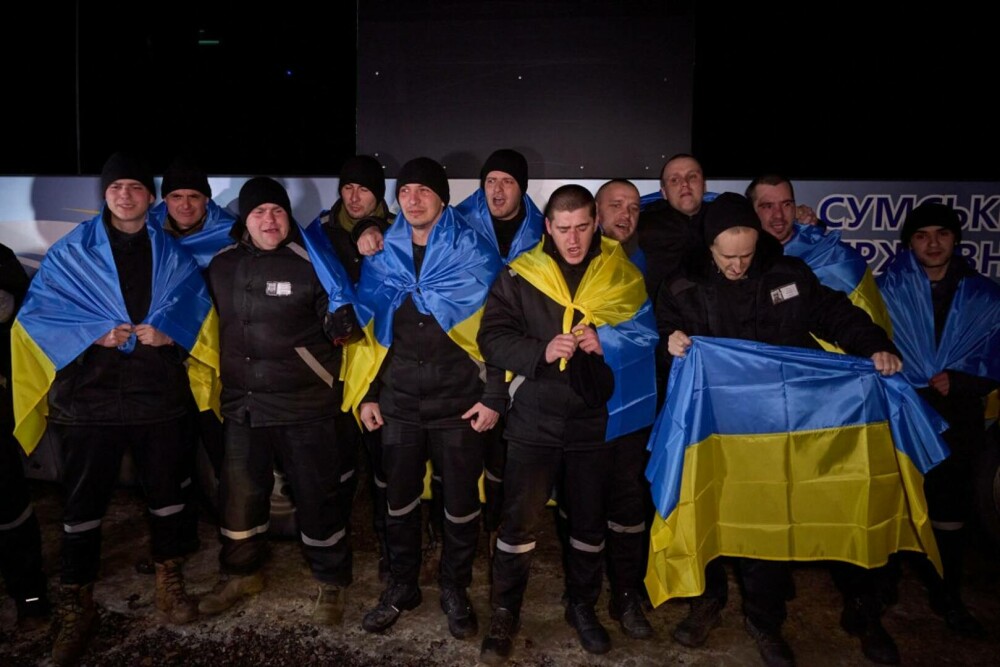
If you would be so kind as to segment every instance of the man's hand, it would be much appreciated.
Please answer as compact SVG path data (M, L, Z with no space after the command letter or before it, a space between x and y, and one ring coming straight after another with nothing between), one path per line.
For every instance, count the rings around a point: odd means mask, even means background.
M586 325L579 324L570 331L578 338L578 347L588 354L597 354L603 356L603 351L599 337L594 329Z
M799 204L796 208L796 221L803 224L812 225L821 224L813 209L807 205Z
M675 357L685 357L688 349L692 346L692 340L683 332L677 329L668 337L668 352Z
M383 235L377 227L371 227L360 234L357 244L358 252L363 256L371 256L382 250L384 246L383 241Z
M148 324L140 324L135 327L135 333L139 342L147 346L156 347L168 345L175 343L171 337Z
M360 415L361 423L366 427L369 432L374 431L381 427L384 423L378 402L367 402L360 405Z
M929 379L929 386L930 386L943 396L948 396L950 389L950 377L948 371L942 371L935 375Z
M886 351L881 351L872 355L871 358L874 363L876 370L880 372L883 376L890 376L900 371L903 367L903 363L901 359L893 353Z
M484 432L494 427L498 421L499 417L499 413L487 407L480 402L478 402L462 415L461 419L471 419L470 424L473 429L477 432Z
M94 344L109 348L116 348L125 343L129 338L133 332L133 328L131 324L125 323L117 326L109 332L96 340Z
M574 353L578 345L579 337L572 333L556 335L547 345L545 351L545 361L550 364L562 359L570 359Z

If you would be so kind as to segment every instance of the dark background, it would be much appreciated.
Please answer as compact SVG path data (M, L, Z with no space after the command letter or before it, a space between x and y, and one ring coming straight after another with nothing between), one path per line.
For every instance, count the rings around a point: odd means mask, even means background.
M421 152L446 162L452 177L476 177L483 151L509 144L531 154L534 178L655 177L664 156L678 149L700 157L710 178L747 178L762 170L778 169L797 179L998 180L1000 145L995 98L1000 69L994 22L970 10L940 7L879 18L844 3L788 10L760 7L733 10L671 2L451 2L364 0L360 18L355 3L284 0L261 8L246 2L78 3L32 3L6 19L2 61L3 123L0 174L95 174L113 150L136 147L147 153L158 171L177 153L193 153L212 174L334 175L344 159L358 150L383 153L390 177L399 163ZM523 121L525 92L511 89L506 74L542 65L535 123ZM370 64L406 83L381 90L372 85ZM432 100L435 113L399 111L412 99ZM482 124L450 122L448 118L479 118ZM470 33L449 39L464 24ZM666 87L648 83L672 77Z

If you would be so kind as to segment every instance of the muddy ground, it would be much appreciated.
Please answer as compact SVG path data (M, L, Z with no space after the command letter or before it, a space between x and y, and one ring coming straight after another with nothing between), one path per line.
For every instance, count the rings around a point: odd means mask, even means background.
M423 586L424 605L403 615L396 626L384 635L371 635L361 630L361 618L381 592L366 492L361 488L353 524L355 552L355 583L350 587L343 628L314 627L308 618L316 590L294 540L274 540L265 591L220 617L199 620L183 627L159 625L153 605L153 576L136 572L135 563L148 553L148 538L142 502L134 488L121 487L105 519L102 575L94 591L102 623L81 664L131 667L261 665L304 667L314 665L362 665L427 666L476 664L480 642L488 622L488 597L486 539L482 538L470 595L480 618L480 634L475 640L459 641L450 637L434 583ZM605 592L597 611L612 636L613 650L605 656L592 656L580 650L575 634L563 620L561 567L556 539L551 532L541 538L511 665L551 667L561 665L760 665L755 646L743 629L738 589L731 579L731 596L721 624L701 650L690 650L671 641L670 632L688 609L684 601L669 601L648 614L657 634L649 641L628 640L608 617ZM899 645L904 665L1000 665L1000 564L995 553L982 546L969 554L966 595L968 605L991 633L987 641L957 640L927 606L924 588L910 563L904 566L898 602L886 611L884 623ZM857 641L839 629L840 598L824 568L805 564L794 571L798 595L790 604L785 633L801 665L866 665ZM0 666L47 665L54 630L47 626L30 633L17 633L15 605L5 595L0 610ZM61 501L54 483L34 481L36 511L43 525L44 561L53 588L57 581ZM217 573L216 531L206 512L201 524L202 550L187 562L188 590L195 595L211 589Z

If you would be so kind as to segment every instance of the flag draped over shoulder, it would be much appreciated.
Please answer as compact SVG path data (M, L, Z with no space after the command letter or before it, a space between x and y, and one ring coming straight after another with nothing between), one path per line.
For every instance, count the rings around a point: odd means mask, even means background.
M211 198L206 201L206 217L203 227L197 232L176 239L180 245L192 255L201 270L206 270L215 254L224 247L233 243L229 234L236 219L231 213L217 204ZM160 202L149 211L150 218L160 228L166 226L168 213L165 202Z
M328 294L329 302L328 312L334 312L343 305L352 304L357 300L352 282L336 253L322 226L321 218L315 218L306 228L300 225L303 241L311 262L319 280Z
M784 246L784 254L802 259L816 275L820 282L827 287L846 293L853 304L865 310L876 324L882 327L891 337L893 332L891 320L870 268L862 255L841 241L840 232L833 230L825 232L817 226L795 223L795 234ZM825 350L843 352L840 348L830 343L817 339Z
M647 469L656 510L651 533L646 586L654 605L677 596L695 596L705 591L704 566L718 555L777 560L841 560L869 568L884 564L890 554L904 549L926 553L941 571L923 491L923 475L949 454L939 435L947 426L901 376L881 377L870 360L838 354L731 339L696 337L686 357L673 360L665 403L650 437L651 456Z
M658 336L655 319L641 272L630 262L619 242L601 236L601 253L592 259L574 295L570 296L565 280L555 261L544 250L544 241L540 242L530 251L519 256L510 265L520 276L548 297L565 308L562 326L563 333L570 332L576 311L584 315L579 323L595 325L604 354L604 360L614 373L614 392L607 405L609 414L606 438L610 440L647 426L653 422L656 404L655 353Z
M507 264L518 256L534 247L541 239L544 228L544 216L528 195L524 194L522 198L522 205L525 210L525 217L514 237L507 257L501 259ZM457 213L473 228L488 239L499 254L499 247L492 226L492 220L483 188L480 188L455 207Z
M11 333L15 435L29 455L43 434L48 407L46 397L56 373L75 359L99 338L121 323L130 323L102 214L78 226L49 249L33 279ZM169 336L189 353L188 373L193 393L200 409L218 409L219 369L218 319L197 264L158 226L146 224L152 247L153 277L150 307L144 321ZM134 334L121 349L125 353L130 352L136 343Z
M985 277L974 275L963 278L955 292L940 341L936 341L930 280L912 252L903 249L893 260L878 280L896 331L894 341L905 361L903 375L916 387L927 386L931 377L947 368L972 375L1000 380L1000 287Z
M401 212L385 234L383 251L365 259L357 289L356 314L365 334L363 340L347 345L343 409L357 411L371 383L375 378L393 341L393 318L396 310L409 296L420 313L432 315L450 338L478 361L483 361L476 339L487 295L501 265L499 253L482 234L472 232L451 207L446 207L441 219L432 227L418 280L415 272L411 227Z

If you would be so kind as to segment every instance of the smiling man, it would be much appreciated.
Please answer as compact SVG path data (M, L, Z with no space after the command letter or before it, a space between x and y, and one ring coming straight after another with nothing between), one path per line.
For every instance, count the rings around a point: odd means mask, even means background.
M339 381L342 345L358 332L353 307L353 289L343 269L337 276L339 291L325 288L318 277L311 254L293 217L288 194L281 184L267 177L249 179L239 192L239 219L231 231L236 243L219 253L209 266L209 285L219 313L224 451L220 484L221 575L215 589L200 600L199 609L203 614L217 614L265 587L260 571L266 559L271 494L276 463L282 468L293 493L303 553L319 589L311 617L315 623L338 626L342 619L345 590L352 582L352 559L348 531L349 516L339 500L345 459L353 460L353 449L337 439L336 415L341 411L342 387Z

